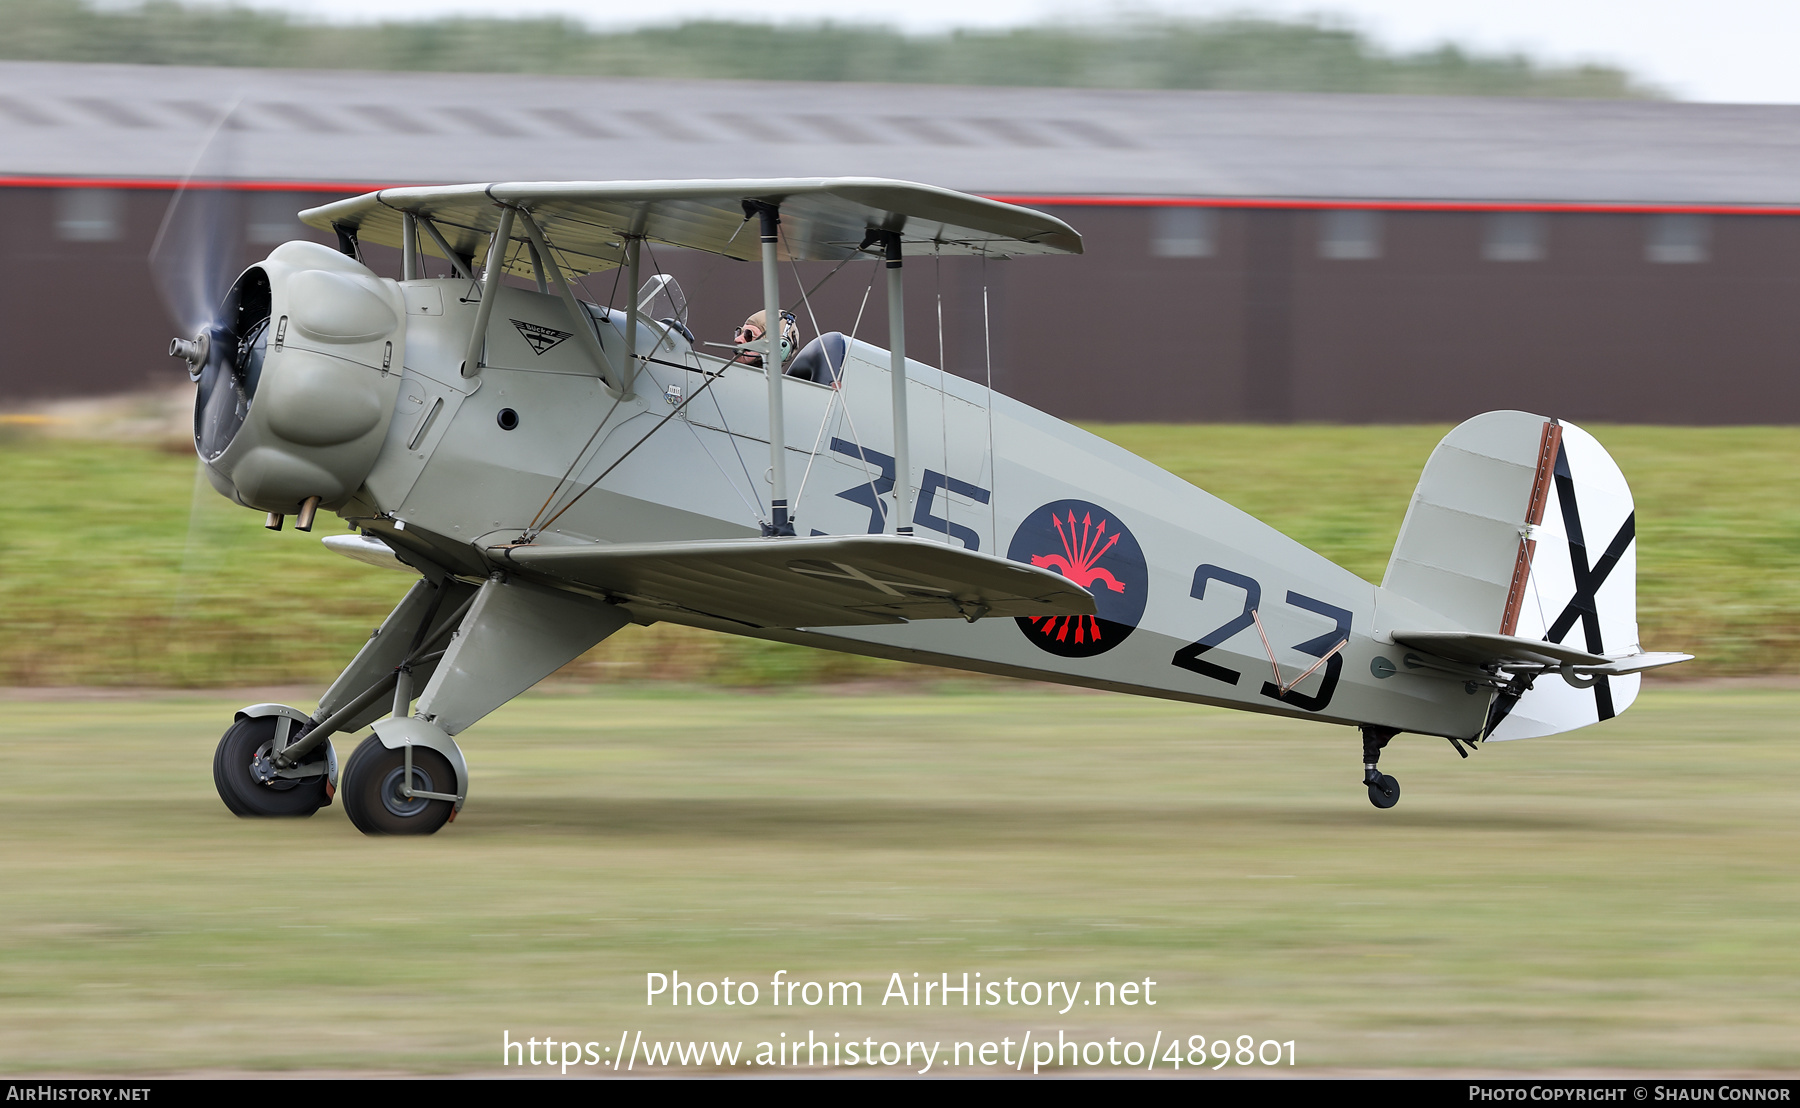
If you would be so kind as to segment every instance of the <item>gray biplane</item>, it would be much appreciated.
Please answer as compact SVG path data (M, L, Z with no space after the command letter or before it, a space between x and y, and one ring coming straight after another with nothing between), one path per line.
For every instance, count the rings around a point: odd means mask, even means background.
M1048 214L919 184L854 179L501 184L389 189L302 212L308 224L337 230L341 249L290 241L241 274L196 336L173 343L198 385L194 443L213 486L233 501L309 531L318 509L337 512L356 532L323 540L333 551L418 578L311 713L278 703L244 707L216 748L214 779L224 803L239 816L308 816L341 792L349 818L366 833L432 833L458 813L471 787L456 735L627 624L665 621L820 648L1357 726L1370 800L1391 808L1399 787L1376 763L1399 732L1445 737L1454 746L1559 733L1613 717L1633 703L1642 671L1689 657L1641 650L1635 619L1635 534L1632 496L1617 466L1593 437L1567 422L1511 410L1482 414L1453 429L1428 459L1381 586L1372 585L1268 526L1107 441L905 354L901 272L907 256L1079 254L1080 236ZM712 354L688 330L679 288L662 275L641 282L642 247L661 244L762 263L766 320L782 318L781 261L868 259L887 268L888 349L830 330L794 350L780 326ZM623 267L633 302L601 307L574 294L583 275ZM378 276L358 260L360 242L400 248L400 280ZM339 771L331 737L374 725L368 736Z

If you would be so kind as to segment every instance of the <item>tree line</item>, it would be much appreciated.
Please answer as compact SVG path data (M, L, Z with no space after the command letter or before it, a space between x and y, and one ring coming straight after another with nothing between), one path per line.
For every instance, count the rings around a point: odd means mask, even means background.
M1092 23L1051 22L1019 27L910 34L885 26L838 23L783 24L706 20L622 29L595 28L567 18L450 18L358 24L319 23L281 12L185 5L162 0L121 8L77 0L0 0L0 59L183 65L706 78L1154 89L1192 89L1654 99L1664 93L1614 66L1544 64L1521 54L1483 55L1449 44L1414 52L1389 51L1353 27L1322 19L1284 20L1250 17L1197 19L1141 14Z

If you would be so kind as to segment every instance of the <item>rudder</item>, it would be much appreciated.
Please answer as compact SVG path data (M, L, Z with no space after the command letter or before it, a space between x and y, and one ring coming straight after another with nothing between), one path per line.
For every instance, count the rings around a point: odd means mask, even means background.
M1454 428L1435 449L1422 473L1383 582L1383 590L1423 605L1445 618L1446 628L1564 643L1597 655L1618 656L1640 652L1635 611L1635 514L1629 487L1615 462L1593 436L1571 424L1523 412L1505 411L1480 415ZM1514 702L1498 704L1487 738L1524 738L1566 731L1618 715L1636 699L1639 675L1598 676L1582 684L1547 674Z

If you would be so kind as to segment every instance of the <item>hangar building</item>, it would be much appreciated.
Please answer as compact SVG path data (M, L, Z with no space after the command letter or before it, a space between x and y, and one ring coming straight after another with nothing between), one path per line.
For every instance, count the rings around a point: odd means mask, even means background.
M1087 239L1083 257L909 264L909 350L951 368L1065 418L1192 421L1448 422L1491 407L1525 407L1578 419L1720 424L1800 421L1800 108L1636 102L579 78L186 68L0 62L0 403L131 389L178 373L145 260L170 197L229 108L229 122L208 156L235 182L247 262L285 238L317 234L294 221L296 209L382 185L455 181L860 175L906 178L1027 203L1069 220ZM755 267L660 250L654 263L683 279L702 338L722 339L759 302ZM809 302L823 329L850 330L870 274L848 267ZM877 293L860 323L865 335L886 330ZM825 276L823 267L801 267L793 292ZM613 275L586 282L604 301Z

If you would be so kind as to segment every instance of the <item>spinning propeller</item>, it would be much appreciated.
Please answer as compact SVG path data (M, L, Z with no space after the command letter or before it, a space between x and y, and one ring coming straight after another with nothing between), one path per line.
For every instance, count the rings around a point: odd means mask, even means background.
M259 290L233 286L241 267L243 213L240 193L228 187L232 106L224 111L204 143L194 165L172 198L148 259L154 284L181 336L171 342L169 353L188 362L190 378L198 384L195 423L195 443L202 457L209 460L221 454L245 419L260 372L269 301L266 281Z

